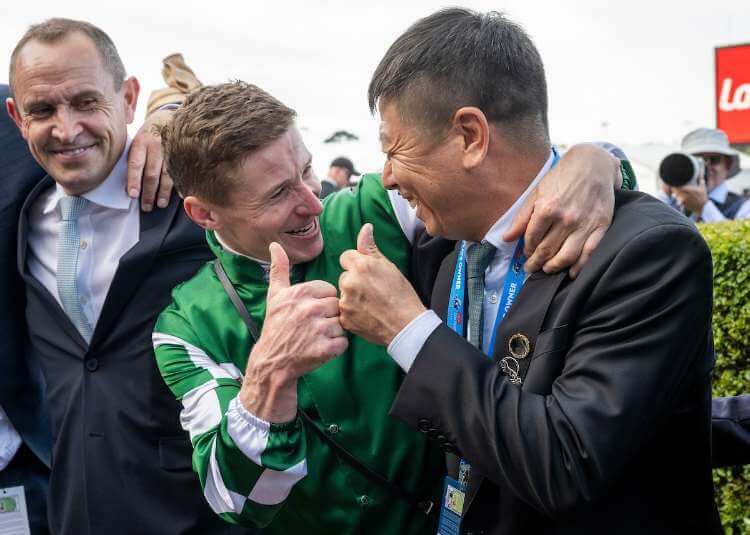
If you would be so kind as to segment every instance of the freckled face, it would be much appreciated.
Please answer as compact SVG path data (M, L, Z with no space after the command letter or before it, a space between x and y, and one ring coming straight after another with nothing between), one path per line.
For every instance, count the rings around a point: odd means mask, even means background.
M283 136L249 155L235 171L238 180L227 206L211 206L218 215L221 223L217 230L222 238L226 238L243 254L263 260L270 260L268 248L272 241L281 244L293 264L311 261L323 251L323 240L319 223L322 206L319 199L320 183L312 169L312 159L296 127L291 127Z
M133 119L139 89L137 81L133 78L126 80L119 91L115 90L113 77L105 68L101 57L92 41L82 33L74 33L55 43L31 41L24 46L17 59L14 76L14 98L9 110L28 143L31 153L43 168L70 194L82 194L94 188L106 179L124 149L127 136L127 126Z

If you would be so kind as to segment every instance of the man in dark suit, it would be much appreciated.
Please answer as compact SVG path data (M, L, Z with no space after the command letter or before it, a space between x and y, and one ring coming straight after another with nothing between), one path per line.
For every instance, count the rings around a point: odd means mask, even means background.
M25 296L23 282L17 268L17 248L18 220L22 205L31 190L46 174L33 158L18 129L3 106L0 113L0 174L4 178L0 182L0 295L5 296L0 303L0 350L3 372L0 376L0 409L4 410L7 423L0 422L0 451L8 451L7 464L0 469L0 487L24 485L32 535L47 533L46 505L51 451L51 436L44 394L43 381L38 364L25 349L26 325L24 317ZM142 204L148 212L157 199L169 198L172 186L168 176L161 176L161 145L158 137L153 136L152 127L165 119L165 112L155 111L136 135L130 149L129 171L130 187L134 189L133 195L139 196L143 180ZM9 86L0 83L0 102L4 103L10 96Z
M18 232L18 267L24 280L30 353L39 360L46 382L54 443L49 506L50 529L55 534L142 533L232 533L236 530L214 515L206 505L190 463L191 443L178 422L179 406L160 379L151 348L151 331L157 315L168 301L171 287L191 277L210 256L202 232L185 217L175 195L164 210L141 212L125 192L128 145L126 126L132 120L139 90L136 78L125 78L124 67L110 38L93 24L65 19L52 19L29 29L17 46L11 58L11 85L15 97L6 104L36 160L48 172L24 201Z
M377 251L369 225L362 228L357 249L341 256L341 323L348 330L382 344L407 373L390 413L437 440L454 457L441 506L440 533L546 534L721 533L713 497L710 444L710 376L713 363L711 324L712 273L709 249L689 221L653 198L634 192L616 192L614 222L574 281L565 274L524 273L524 247L506 234L512 216L557 159L548 137L546 84L541 59L524 30L497 13L480 14L462 9L446 9L419 21L395 41L379 65L370 84L370 103L380 110L382 148L388 156L382 180L412 202L430 234L461 241L441 267L431 301L432 310L425 310L413 288Z

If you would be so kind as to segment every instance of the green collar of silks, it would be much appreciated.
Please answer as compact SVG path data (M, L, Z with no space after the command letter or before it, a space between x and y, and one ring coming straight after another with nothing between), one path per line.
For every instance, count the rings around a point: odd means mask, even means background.
M216 257L221 263L230 280L235 284L244 286L249 285L255 285L264 287L268 285L268 272L270 265L250 258L242 255L233 253L224 249L217 239L214 232L210 230L206 230L206 239L211 250ZM305 270L303 264L293 266L291 272L291 283L294 284L299 282L303 279Z

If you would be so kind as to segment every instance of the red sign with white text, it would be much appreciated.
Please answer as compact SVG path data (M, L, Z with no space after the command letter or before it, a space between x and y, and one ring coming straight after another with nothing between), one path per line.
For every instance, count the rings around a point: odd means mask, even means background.
M750 143L750 44L715 48L717 127L725 132L731 144L741 144Z

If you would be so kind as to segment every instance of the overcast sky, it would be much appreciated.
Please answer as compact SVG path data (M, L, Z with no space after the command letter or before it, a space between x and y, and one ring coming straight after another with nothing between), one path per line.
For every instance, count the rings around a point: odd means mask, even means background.
M258 84L298 111L299 124L316 159L316 169L321 173L332 156L348 150L346 146L324 146L321 141L335 130L346 129L362 137L362 144L350 147L362 169L374 169L382 161L375 144L377 123L367 110L366 89L373 70L391 42L415 20L444 6L457 4L426 1L244 1L212 0L173 2L168 0L117 2L79 0L51 1L3 0L0 9L0 80L6 81L10 51L29 24L54 16L86 19L102 27L113 38L129 72L139 78L142 88L138 122L142 116L148 92L161 85L160 58L180 50L204 83L218 83L235 77ZM564 143L605 138L616 143L675 142L688 130L703 125L714 126L713 47L750 41L750 0L681 1L629 0L619 2L510 0L493 2L469 1L459 4L480 10L499 9L524 26L539 48L547 70L550 99L550 123L553 142Z

